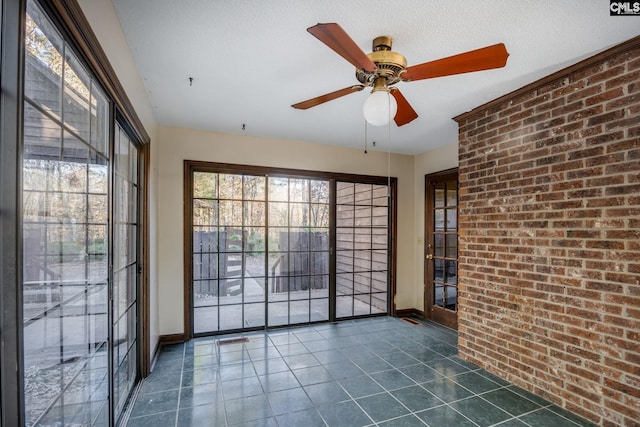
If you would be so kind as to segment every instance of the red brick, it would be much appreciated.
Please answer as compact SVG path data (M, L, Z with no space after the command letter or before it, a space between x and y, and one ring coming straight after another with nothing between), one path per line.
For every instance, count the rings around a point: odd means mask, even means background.
M624 96L624 92L622 87L615 87L610 90L603 92L591 97L585 99L585 106L589 106L611 100L620 97Z
M460 123L460 264L460 329L465 331L459 342L460 354L503 377L601 425L636 425L640 412L640 234L640 50L635 47L622 51L525 92L490 109L480 110Z
M640 71L636 71L634 72L625 74L617 78L612 79L607 82L606 85L607 88L613 88L617 86L621 86L629 83L638 82L640 79Z

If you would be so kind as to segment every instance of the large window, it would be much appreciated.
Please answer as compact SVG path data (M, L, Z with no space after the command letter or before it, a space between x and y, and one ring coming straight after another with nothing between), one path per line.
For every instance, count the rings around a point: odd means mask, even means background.
M185 187L187 214L190 222L185 240L190 243L186 261L190 273L186 289L188 297L187 324L192 323L192 332L196 335L330 320L341 318L388 313L389 308L390 276L390 218L389 189L386 178L377 179L380 183L358 182L357 176L350 180L338 180L324 173L297 175L294 171L273 173L268 169L186 162L188 181Z

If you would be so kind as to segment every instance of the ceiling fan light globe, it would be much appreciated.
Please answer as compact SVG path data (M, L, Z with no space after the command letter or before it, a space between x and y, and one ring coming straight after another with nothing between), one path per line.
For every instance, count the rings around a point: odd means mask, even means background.
M395 98L387 91L381 90L379 91L372 92L363 105L363 113L366 121L373 126L382 126L387 124L395 117L397 110L397 104Z

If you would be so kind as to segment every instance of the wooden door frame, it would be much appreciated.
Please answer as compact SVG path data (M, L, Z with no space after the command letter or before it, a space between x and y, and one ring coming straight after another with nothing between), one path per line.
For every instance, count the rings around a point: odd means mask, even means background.
M433 205L430 201L429 192L431 186L430 181L448 178L452 180L453 176L458 182L458 167L435 173L425 175L424 200L424 239L423 255L422 259L424 264L424 279L423 283L424 313L425 318L436 322L457 330L457 310L453 316L451 311L433 305L433 284L428 283L433 277L434 264L432 259L427 259L428 255L433 253L433 235L432 231L434 227L432 211L433 211Z

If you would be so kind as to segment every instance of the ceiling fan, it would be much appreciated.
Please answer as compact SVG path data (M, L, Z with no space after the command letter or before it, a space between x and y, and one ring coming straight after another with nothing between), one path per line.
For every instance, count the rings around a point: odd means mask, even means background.
M365 104L365 116L369 122L375 125L387 124L392 115L397 126L402 126L416 119L418 115L397 87L392 86L401 81L406 82L504 67L509 55L504 44L501 43L408 67L405 57L399 53L392 51L392 39L388 36L376 37L373 41L373 52L365 54L343 29L336 23L320 23L306 30L356 67L356 78L360 83L292 105L293 108L304 110L372 86L371 98L382 93L388 101L382 99L382 106L377 105L385 111L381 119L379 111L372 111L377 117L367 118L367 104L369 100ZM394 103L397 107L397 111L393 113Z

